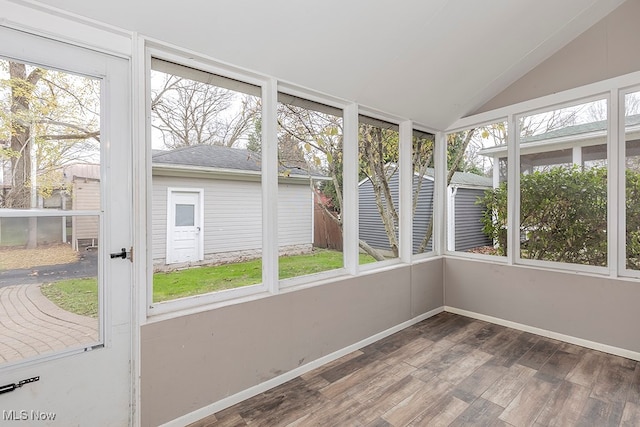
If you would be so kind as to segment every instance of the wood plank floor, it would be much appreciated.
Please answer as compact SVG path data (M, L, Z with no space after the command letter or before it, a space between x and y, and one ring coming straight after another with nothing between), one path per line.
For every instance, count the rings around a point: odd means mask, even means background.
M194 426L398 426L640 426L640 362L449 313L441 313L277 387L197 422Z

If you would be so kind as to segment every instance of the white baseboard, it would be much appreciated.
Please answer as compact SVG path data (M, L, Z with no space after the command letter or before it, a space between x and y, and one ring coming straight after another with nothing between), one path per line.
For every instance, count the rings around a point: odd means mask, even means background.
M445 307L440 307L421 315L372 336L294 369L269 380L204 407L163 424L164 427L179 427L190 424L259 394L293 379L312 370L375 342L390 335L428 318L445 311Z
M565 342L596 350L638 361L640 361L640 353L592 341L538 328L523 324L469 311L448 306L444 306L444 311L508 327L514 329L535 334Z

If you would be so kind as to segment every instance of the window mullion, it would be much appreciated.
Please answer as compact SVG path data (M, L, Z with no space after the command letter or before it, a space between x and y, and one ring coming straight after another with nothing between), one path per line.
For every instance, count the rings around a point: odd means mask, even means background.
M519 234L520 224L520 200L519 196L520 190L520 167L519 158L520 154L519 145L519 139L520 130L517 124L516 116L512 114L508 116L507 133L507 217L507 262L512 265L519 258L520 242Z
M343 229L344 264L345 268L349 273L354 275L358 273L358 194L357 190L358 168L358 104L352 104L345 107L344 112L343 147L343 154L344 158L343 167L343 209L342 213Z
M608 228L607 232L608 240L608 264L611 276L615 277L621 274L626 268L626 178L626 167L625 163L626 149L625 120L625 96L620 94L620 90L615 88L611 90L608 102L608 132L607 137L609 170L608 175Z
M433 214L436 219L434 222L433 239L433 247L438 255L444 254L446 250L446 238L445 234L447 219L449 214L446 210L447 187L446 183L447 169L447 140L445 132L437 132L435 136L435 145L434 149L435 167L434 204L434 209Z
M263 283L271 293L278 293L278 239L277 235L278 225L277 213L278 187L277 128L277 81L270 78L262 88L262 200L262 226L263 238L262 261L262 271Z
M399 156L400 170L399 201L399 211L400 215L399 226L399 241L400 247L399 253L401 261L407 263L411 262L413 242L412 236L413 236L412 206L413 202L412 197L413 193L412 188L413 176L412 151L412 147L413 125L412 121L405 121L399 124Z

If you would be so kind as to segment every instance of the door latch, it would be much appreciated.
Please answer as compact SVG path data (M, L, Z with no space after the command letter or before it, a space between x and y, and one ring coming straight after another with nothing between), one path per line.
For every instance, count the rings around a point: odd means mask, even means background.
M117 258L128 259L132 262L133 262L133 248L132 246L128 252L126 248L122 248L120 252L111 253L110 256L111 259Z

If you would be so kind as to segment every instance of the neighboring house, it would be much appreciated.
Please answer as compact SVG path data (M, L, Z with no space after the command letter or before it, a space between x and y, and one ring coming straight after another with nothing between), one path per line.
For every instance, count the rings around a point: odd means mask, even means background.
M602 164L607 160L607 121L603 120L584 124L570 126L523 138L520 144L520 155L521 173L529 173L549 166L567 165L590 166ZM630 115L625 118L626 157L640 157L640 115ZM497 146L480 150L479 154L493 158L494 172L494 181L493 185L497 187L498 183L506 180L506 176L507 144Z
M63 211L72 209L100 211L100 165L88 163L75 163L61 167L61 179L59 183L46 191L47 196L37 195L35 201L35 207L39 209L51 209ZM37 218L35 223L36 241L38 245L70 243L75 250L97 246L99 220L98 216L44 216ZM0 246L23 246L27 244L30 236L30 227L28 217L5 217L0 219ZM12 186L5 184L2 188L3 192L8 192Z
M159 269L173 268L188 264L214 264L258 258L261 254L262 242L262 200L260 156L247 150L210 145L197 145L168 151L154 150L152 157L152 225L153 229L152 248L154 268ZM311 251L313 242L313 194L308 173L299 168L287 169L281 168L278 189L278 240L281 254L305 253Z
M465 251L475 248L494 245L492 241L483 231L482 217L487 207L477 203L478 199L483 197L486 190L492 188L492 179L472 173L455 172L448 187L447 196L448 215L447 228L448 250Z
M448 188L448 201L451 220L448 224L449 249L462 251L477 247L491 245L491 241L482 231L481 221L483 210L481 206L476 204L478 197L483 197L485 189L491 188L492 179L469 173L455 172ZM388 238L379 214L371 181L367 178L359 182L359 238L364 240L374 248L384 251L390 251ZM428 229L433 213L434 170L429 168L423 179L413 219L413 236L412 243L413 253L417 253L419 247ZM389 182L393 203L398 206L399 173L394 173ZM415 173L413 183L414 193L417 187L419 176ZM431 250L431 240L426 247L425 251Z

